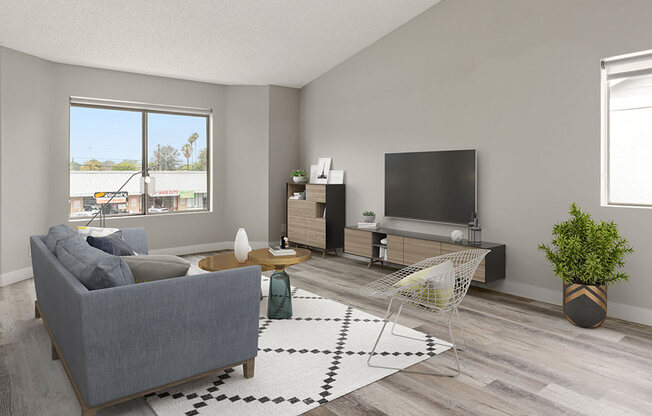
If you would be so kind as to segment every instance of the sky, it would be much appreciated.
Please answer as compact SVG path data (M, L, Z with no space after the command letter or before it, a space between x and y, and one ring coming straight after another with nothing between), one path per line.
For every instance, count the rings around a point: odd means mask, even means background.
M70 159L82 164L91 159L96 159L101 161L112 160L117 163L125 159L141 161L142 135L141 120L142 116L140 112L102 109L70 106ZM171 145L180 150L181 146L186 143L189 136L195 132L200 136L195 143L195 158L199 155L199 151L206 146L206 119L202 117L149 113L148 118L148 155L150 159L154 156L158 143L162 146ZM186 159L181 156L182 162Z

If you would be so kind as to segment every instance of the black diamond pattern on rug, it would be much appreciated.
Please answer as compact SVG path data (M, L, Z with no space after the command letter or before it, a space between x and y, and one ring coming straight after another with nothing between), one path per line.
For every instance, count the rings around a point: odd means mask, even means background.
M259 394L245 388L233 388L231 383L240 383L244 380L238 371L232 378L235 369L229 369L213 377L204 388L190 388L184 392L183 385L178 389L150 394L146 396L152 406L151 400L164 400L187 404L181 413L156 413L160 416L215 414L217 408L220 414L229 406L239 404L241 410L250 406L284 406L282 413L272 411L272 414L290 414L297 415L345 394L351 373L350 362L342 363L348 360L365 360L373 343L373 336L369 338L369 345L360 342L360 334L357 335L357 342L349 343L352 325L373 325L375 335L383 319L360 312L349 306L338 304L322 297L303 291L298 295L299 288L293 287L291 291L292 299L298 303L307 302L304 310L295 309L295 316L286 320L272 320L263 315L259 319L258 339L265 337L268 341L258 348L260 354L265 354L274 361L283 360L292 357L301 357L298 362L313 362L312 374L316 369L313 365L322 365L322 377L307 380L309 388L304 388L306 395L297 395L296 391L288 390L286 394L279 394L278 389L268 389L256 390ZM413 357L409 363L415 363L448 348L440 346L434 337L422 334L425 342L417 349L408 348L404 349L379 350L377 355L397 357ZM316 332L325 334L314 347L310 347L311 343L302 338L302 342L293 345L289 342L269 343L269 336L282 337L291 322L310 327ZM337 305L339 312L328 315L315 306L319 304L313 302L325 302ZM332 334L332 343L328 345L327 334ZM342 377L343 365L350 365ZM267 312L261 303L261 316ZM318 315L311 315L305 311L315 311ZM258 410L251 414L267 414ZM238 414L250 414L245 411ZM156 411L158 407L151 406ZM278 359L271 358L278 355ZM365 350L358 347L369 348ZM268 334L271 330L273 335Z

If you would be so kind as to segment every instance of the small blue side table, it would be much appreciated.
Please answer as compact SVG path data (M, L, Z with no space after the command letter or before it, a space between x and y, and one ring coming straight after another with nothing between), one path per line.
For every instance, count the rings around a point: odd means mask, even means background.
M288 256L276 256L269 252L268 248L254 250L249 253L249 260L253 263L263 266L273 266L275 270L270 279L267 315L269 319L288 319L292 317L292 304L290 278L285 269L292 265L307 261L311 258L311 254L310 250L299 248L294 248L296 254Z

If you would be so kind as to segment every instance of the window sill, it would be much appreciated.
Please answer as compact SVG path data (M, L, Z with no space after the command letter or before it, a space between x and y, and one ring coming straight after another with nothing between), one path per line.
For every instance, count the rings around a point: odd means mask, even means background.
M156 218L160 217L173 216L196 215L210 214L213 213L213 210L195 210L197 211L179 212L156 213L148 214L138 214L115 216L111 216L105 217L105 221L110 222L116 220L133 219ZM68 220L69 223L85 223L89 221L91 217L81 218L73 218L69 217ZM95 221L99 221L99 216L92 220Z

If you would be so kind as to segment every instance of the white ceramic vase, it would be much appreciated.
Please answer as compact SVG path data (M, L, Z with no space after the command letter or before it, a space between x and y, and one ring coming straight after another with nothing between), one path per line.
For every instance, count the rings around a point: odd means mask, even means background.
M248 239L247 234L244 228L239 228L236 234L234 245L234 252L235 256L239 263L243 263L248 259L248 254L251 250Z

